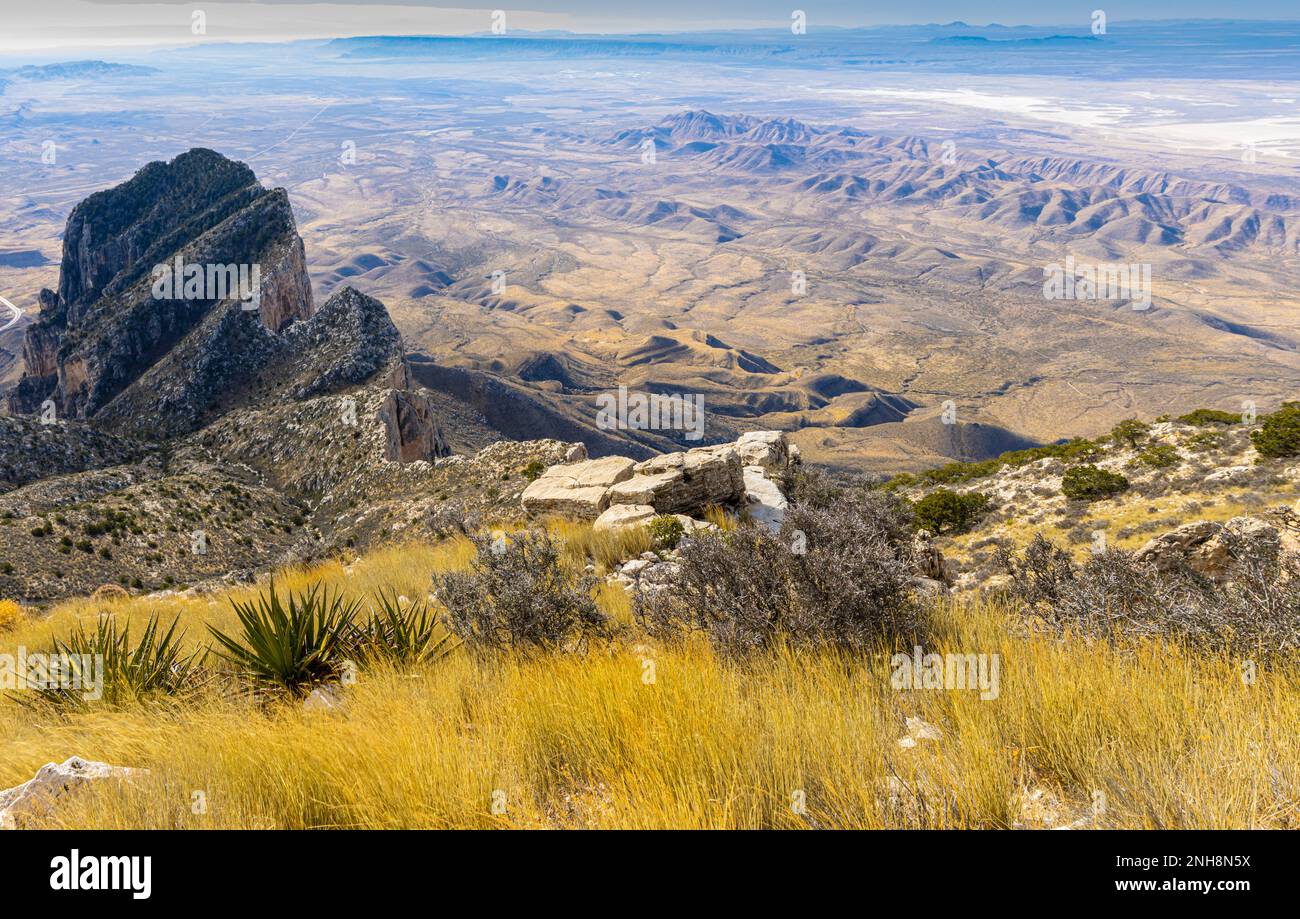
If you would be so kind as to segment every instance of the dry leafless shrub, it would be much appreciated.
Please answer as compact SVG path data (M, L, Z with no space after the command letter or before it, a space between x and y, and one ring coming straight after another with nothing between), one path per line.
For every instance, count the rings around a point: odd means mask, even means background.
M823 471L814 467L801 466L790 469L781 485L793 502L799 505L822 508L830 507L844 495L846 489Z
M444 539L469 534L477 528L478 521L467 513L463 505L458 502L452 502L439 505L428 514L427 523L431 535L436 539Z
M445 624L471 648L540 648L570 650L584 650L590 640L609 634L609 618L599 610L594 600L595 580L586 575L575 575L561 562L562 544L542 529L495 537L471 536L477 552L468 570L433 575L435 596L446 608Z
M1300 557L1272 557L1250 550L1239 540L1229 548L1234 559L1226 580L1220 584L1184 565L1165 565L1159 570L1135 559L1134 554L1114 549L1094 554L1081 566L1066 553L1038 535L1021 556L1003 552L1002 568L1012 576L1013 592L1030 611L1056 627L1111 641L1121 636L1164 636L1199 647L1267 658L1300 650Z
M848 491L836 503L823 507L795 505L788 513L779 535L754 526L742 526L732 533L684 539L680 547L681 574L671 589L638 596L633 612L653 635L675 638L690 630L701 630L725 653L742 655L782 638L801 645L833 644L854 649L866 648L882 637L917 634L921 615L908 590L914 563L911 546L911 525L900 502L889 494Z
M1074 566L1069 552L1054 545L1040 534L1036 534L1023 553L1017 557L1008 547L1002 547L998 552L1000 568L1012 578L1012 593L1034 608L1042 603L1052 604L1059 598L1065 583L1074 577Z

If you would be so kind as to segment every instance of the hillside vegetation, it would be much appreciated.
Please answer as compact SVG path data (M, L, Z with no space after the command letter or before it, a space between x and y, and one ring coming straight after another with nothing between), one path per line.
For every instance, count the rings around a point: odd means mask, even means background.
M800 642L777 629L757 648L738 656L699 633L659 641L646 634L622 590L606 586L595 592L609 629L583 648L524 644L504 649L462 644L425 662L367 664L323 706L303 704L300 693L249 694L227 666L210 658L211 678L184 697L156 696L62 712L11 697L0 703L0 788L23 781L47 761L79 756L151 770L130 783L92 788L68 800L38 825L78 827L281 828L330 827L1296 827L1300 822L1300 667L1292 654L1251 662L1224 647L1193 650L1169 635L1091 640L1026 617L1019 599L923 600L919 627L926 652L999 655L1001 691L987 701L978 692L893 689L890 655L912 651L911 638L883 633L853 651L834 641ZM2 636L4 646L41 647L106 613L137 636L150 616L177 622L186 649L213 645L207 626L240 635L234 606L266 595L265 585L210 596L84 600L62 603L43 618L18 620ZM435 571L466 570L474 544L459 539L379 550L346 567L338 562L281 572L274 586L286 597L315 585L367 607L382 593L422 599ZM608 537L568 523L554 532L569 554L562 571L576 573Z

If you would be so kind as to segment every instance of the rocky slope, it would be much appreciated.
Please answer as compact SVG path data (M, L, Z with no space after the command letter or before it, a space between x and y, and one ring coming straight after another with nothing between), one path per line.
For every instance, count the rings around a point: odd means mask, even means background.
M913 502L942 490L986 497L988 504L965 532L935 533L934 545L946 555L947 575L958 588L981 588L1000 583L996 557L999 547L1023 547L1037 533L1069 549L1080 559L1104 547L1132 551L1155 562L1176 552L1215 577L1214 564L1199 561L1221 556L1224 529L1261 534L1290 551L1300 551L1295 511L1300 495L1300 457L1262 456L1250 440L1253 425L1164 419L1134 428L1132 438L1112 435L1064 446L1010 454L986 463L954 464L917 476L898 476L888 484ZM1066 495L1064 485L1069 472L1087 465L1123 477L1125 485L1113 494L1080 499Z
M74 209L68 221L58 291L41 292L42 314L25 332L25 371L0 426L0 594L39 600L87 590L112 581L140 589L252 572L294 558L313 556L356 537L355 532L313 526L319 506L367 500L406 463L422 467L450 453L432 397L413 383L400 335L380 302L346 286L315 308L303 251L284 190L264 190L247 167L207 150L194 150L168 163L152 163L122 186L93 195ZM236 289L219 299L155 297L156 265L173 265L178 257L185 264L258 266L260 285L251 299Z

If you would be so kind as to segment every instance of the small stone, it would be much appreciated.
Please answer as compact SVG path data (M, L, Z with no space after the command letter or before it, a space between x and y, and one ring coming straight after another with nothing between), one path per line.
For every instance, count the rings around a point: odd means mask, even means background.
M917 717L909 716L906 720L906 725L909 735L918 740L942 740L942 733L939 728Z
M329 711L341 709L344 703L342 688L336 684L326 684L314 688L303 702L303 709L310 711Z

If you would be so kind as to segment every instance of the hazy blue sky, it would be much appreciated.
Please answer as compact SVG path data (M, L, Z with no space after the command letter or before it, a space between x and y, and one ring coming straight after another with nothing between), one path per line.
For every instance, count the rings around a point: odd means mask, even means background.
M1103 9L1111 23L1138 19L1205 18L1300 19L1298 0L1248 0L1230 5L1218 0L1023 0L755 0L493 0L481 4L419 0L348 0L344 2L313 2L309 0L149 0L7 0L0 26L0 51L149 44L180 44L203 40L267 40L366 34L461 34L489 29L492 9L506 9L508 29L569 29L581 31L679 31L712 28L788 28L792 9L804 10L811 30L822 24L839 26L962 21L973 23L1086 25L1093 9ZM191 30L191 15L196 8L206 13L206 35L196 36Z

